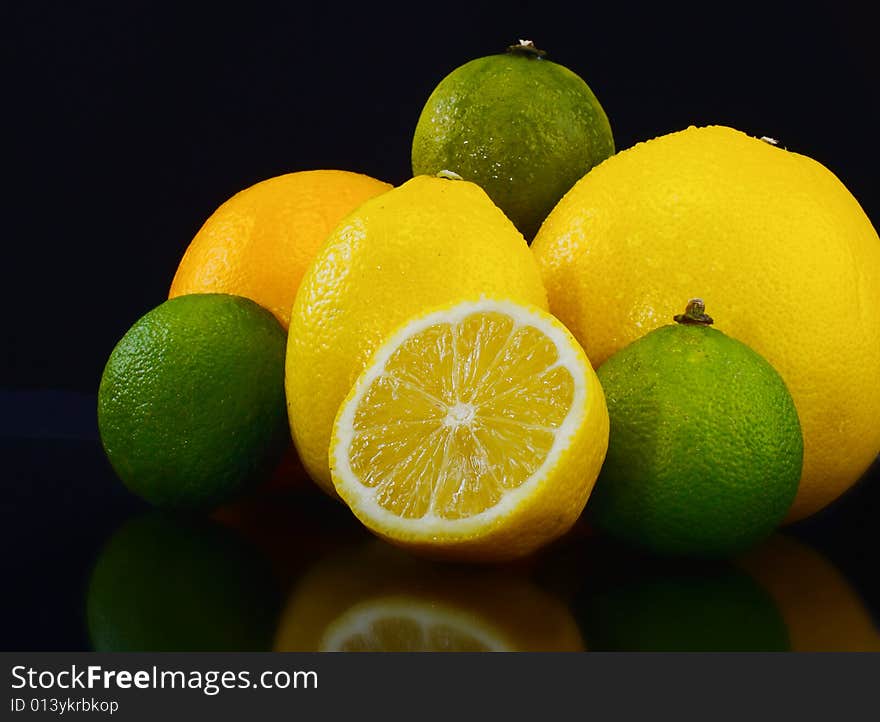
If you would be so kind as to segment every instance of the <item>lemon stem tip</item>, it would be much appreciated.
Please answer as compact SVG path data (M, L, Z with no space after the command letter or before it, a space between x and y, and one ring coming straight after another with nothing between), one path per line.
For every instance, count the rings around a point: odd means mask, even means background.
M536 47L533 41L525 39L520 39L518 43L507 47L507 53L517 55L521 55L537 59L543 58L546 54L546 52Z
M703 300L699 298L693 298L688 301L684 314L679 314L674 316L675 322L684 325L692 325L709 326L714 323L713 319L705 312L705 304Z

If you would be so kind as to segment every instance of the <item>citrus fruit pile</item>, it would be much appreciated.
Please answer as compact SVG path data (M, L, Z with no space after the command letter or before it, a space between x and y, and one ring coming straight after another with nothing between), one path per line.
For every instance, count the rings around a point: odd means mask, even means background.
M225 201L205 223L183 254L166 300L134 324L111 353L100 384L98 418L103 446L116 473L131 490L159 507L209 510L300 468L376 536L423 556L470 561L508 560L530 554L567 532L582 515L599 532L637 549L672 557L730 557L760 543L785 521L795 521L827 507L860 477L880 449L880 239L858 203L831 171L805 156L724 126L692 127L616 152L608 116L584 80L524 39L504 52L464 63L436 85L412 130L412 178L395 187L357 172L305 169L257 183ZM384 647L483 648L515 646L502 628L481 632L451 597L447 610L401 606L391 587L337 624L319 644L332 648ZM94 593L94 626L101 627L100 583Z

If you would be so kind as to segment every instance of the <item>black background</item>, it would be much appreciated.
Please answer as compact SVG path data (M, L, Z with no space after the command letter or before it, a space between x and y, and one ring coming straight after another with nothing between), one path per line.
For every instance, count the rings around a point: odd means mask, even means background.
M880 210L877 194L878 58L873 18L856 3L699 5L668 3L411 3L393 8L373 3L190 4L131 1L120 3L31 2L5 5L2 14L3 251L2 424L5 465L3 516L12 641L19 648L75 648L84 645L76 618L85 562L123 515L139 508L113 478L95 440L94 395L106 356L131 323L165 298L177 261L202 222L227 197L252 183L284 172L314 168L340 168L363 172L396 184L408 178L410 138L421 106L436 83L455 66L527 37L586 79L609 115L618 148L693 124L720 123L779 139L782 145L820 160L842 179L876 223ZM837 506L795 530L830 555L880 615L880 581L875 573L880 484L861 484Z

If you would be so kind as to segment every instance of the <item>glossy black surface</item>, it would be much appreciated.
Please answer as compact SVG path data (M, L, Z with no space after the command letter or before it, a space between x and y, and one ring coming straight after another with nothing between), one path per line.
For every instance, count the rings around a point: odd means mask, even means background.
M10 3L3 16L4 110L0 118L4 149L4 291L17 310L3 331L1 387L94 389L109 351L134 321L164 298L186 245L210 213L232 194L262 179L300 169L339 168L366 173L397 185L409 177L412 133L424 101L443 76L467 60L500 51L519 37L531 38L555 60L585 77L610 117L617 149L690 125L726 124L816 158L837 174L875 220L880 216L876 169L880 166L876 70L880 65L870 4L854 2L731 4L634 2L449 2L409 13L379 4L268 2L198 5L134 2Z
M4 108L0 121L4 145L3 243L4 321L0 342L0 414L3 649L63 650L155 646L166 648L364 646L372 644L505 646L524 648L876 648L880 606L879 469L832 508L757 551L747 563L676 565L637 558L581 530L539 556L510 568L466 570L416 562L369 538L341 506L306 488L277 494L242 512L248 523L216 522L157 519L115 479L96 439L94 395L104 362L116 341L139 316L163 300L182 251L206 217L233 192L278 173L317 167L352 169L398 184L409 176L410 137L424 100L443 75L466 60L497 51L524 35L587 79L610 117L618 148L692 124L721 123L773 138L826 164L849 187L875 222L880 215L877 191L878 49L868 4L851 2L745 5L666 3L444 3L407 12L367 3L240 3L227 7L135 2L119 3L18 3L3 9ZM163 547L161 538L177 538L176 554ZM382 616L399 620L382 634Z
M433 563L417 559L369 536L344 507L312 488L294 465L284 484L216 512L212 518L170 517L151 510L127 492L107 464L93 428L94 397L84 393L0 394L18 425L3 427L2 527L5 631L2 647L21 650L154 649L368 649L845 650L880 650L880 530L880 468L876 465L861 483L826 512L782 532L741 559L709 564L641 558L593 534L583 526L535 557L511 565L478 567Z

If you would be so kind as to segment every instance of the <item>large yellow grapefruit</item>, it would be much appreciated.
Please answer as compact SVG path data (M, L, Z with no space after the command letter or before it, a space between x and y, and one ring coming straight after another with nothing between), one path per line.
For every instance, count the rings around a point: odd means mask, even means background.
M668 323L684 301L695 296L705 299L719 329L753 347L777 368L793 395L803 429L805 453L800 488L787 520L805 518L833 501L859 478L880 450L880 246L877 233L853 195L828 169L811 159L729 128L716 126L688 129L639 144L603 162L578 182L549 215L533 243L552 311L574 333L595 365L654 328Z

